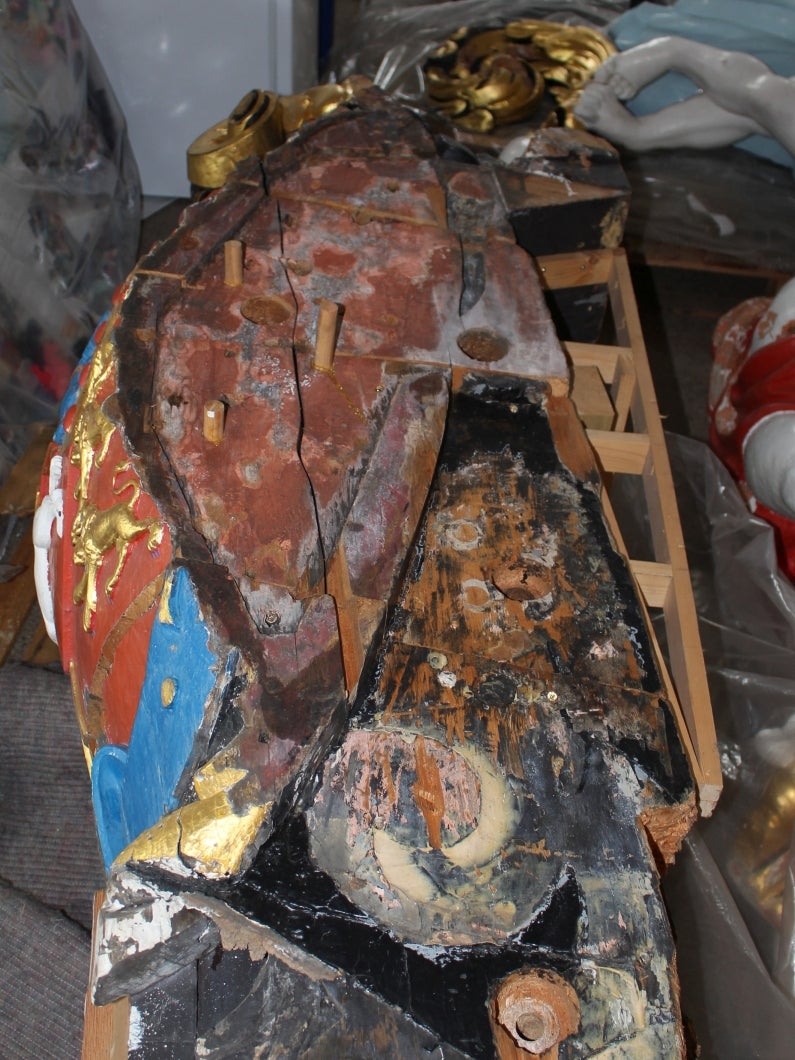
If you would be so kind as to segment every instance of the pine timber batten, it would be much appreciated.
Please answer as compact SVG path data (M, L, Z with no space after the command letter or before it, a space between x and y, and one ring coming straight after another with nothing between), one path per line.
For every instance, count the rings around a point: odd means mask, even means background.
M625 253L622 249L537 258L542 285L550 289L593 283L606 283L617 339L616 347L570 342L565 347L576 371L578 365L596 365L617 413L614 431L591 429L586 432L606 475L622 473L641 476L649 517L653 561L630 560L631 569L647 607L662 609L666 631L670 669L674 706L697 784L702 815L710 815L721 791L722 781L707 680L700 643L697 618L667 450ZM620 542L620 530L605 491L604 500L606 519Z
M571 396L578 410L583 423L590 427L598 430L613 431L616 421L616 411L611 397L598 367L594 365L584 364L575 364L572 369L573 378L571 392Z
M611 394L616 410L616 423L614 429L618 431L624 431L628 423L632 399L636 385L636 380L631 350L627 352L622 348L620 352L615 377L611 390Z
M130 999L125 996L108 1004L95 1007L89 990L86 994L84 1009L84 1021L81 1060L126 1060L128 1053L130 1015ZM104 899L104 891L97 891L94 897L92 939L96 937L96 927L98 914ZM95 948L92 944L89 982L93 982L94 972Z
M536 260L542 286L552 290L556 289L607 283L612 275L614 250L589 250L570 253L538 256Z
M601 344L591 344L583 342L567 341L562 343L565 352L575 366L592 366L598 369L606 386L612 385L615 378L621 352L631 355L631 349Z
M631 560L630 564L633 575L640 588L648 608L664 609L673 576L673 572L670 564L651 561Z
M588 429L586 433L591 444L596 453L603 471L607 473L642 474L647 466L650 449L650 441L647 434Z
M659 599L662 585L658 582L651 598L646 595L644 583L650 588L648 575L651 569L667 566L645 561L636 561L629 559L629 565L638 589L641 606L645 616L647 628L651 639L663 685L674 715L683 749L687 757L699 797L699 805L702 815L708 815L714 807L714 802L709 810L705 809L701 793L705 784L705 779L701 764L689 732L688 725L681 706L678 692L665 661L648 612L652 608L656 606L652 599ZM605 521L619 550L624 556L628 556L621 529L607 490L603 489L601 499Z

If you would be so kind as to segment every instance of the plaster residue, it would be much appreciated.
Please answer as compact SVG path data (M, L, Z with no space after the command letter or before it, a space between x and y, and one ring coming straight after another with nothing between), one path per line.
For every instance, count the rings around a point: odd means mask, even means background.
M692 192L687 194L686 200L691 209L698 214L702 214L710 218L714 223L717 229L717 234L720 238L732 235L735 231L736 227L734 223L728 215L721 213L712 211Z
M143 1045L144 1024L142 1015L136 1004L131 1004L129 1010L128 1047L128 1051L132 1052Z

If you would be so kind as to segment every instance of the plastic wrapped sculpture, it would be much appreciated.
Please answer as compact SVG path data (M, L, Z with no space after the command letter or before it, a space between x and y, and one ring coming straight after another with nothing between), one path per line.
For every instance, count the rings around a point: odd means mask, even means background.
M748 300L726 314L718 324L713 341L713 364L709 401L712 445L739 483L753 511L775 527L780 565L795 580L795 281L788 282L773 300L760 298Z
M136 267L83 359L45 470L37 527L43 596L72 679L110 881L95 940L94 991L98 1002L139 990L210 953L213 973L240 952L254 965L241 1001L232 989L213 1004L217 1023L203 1031L202 1056L266 1053L361 1056L589 1056L615 1046L626 1056L677 1056L682 1050L674 948L659 892L655 856L670 859L696 814L693 786L631 577L602 520L597 469L568 395L568 370L529 255L517 245L498 192L501 164L449 151L412 112L365 91L359 100L312 124L260 162L245 162L221 190L187 210L176 231Z

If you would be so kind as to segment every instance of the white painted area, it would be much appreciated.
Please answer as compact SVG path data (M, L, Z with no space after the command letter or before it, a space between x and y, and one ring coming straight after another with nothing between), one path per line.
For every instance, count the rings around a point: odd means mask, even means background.
M751 429L745 439L743 449L744 474L746 482L756 500L781 515L795 520L795 411L783 411L765 417Z
M795 279L792 279L782 287L756 325L753 334L749 350L751 355L764 346L779 339L785 333L792 330L795 323Z
M519 817L519 808L515 797L505 778L496 772L487 758L469 747L456 747L455 751L471 766L478 778L480 784L481 806L475 829L457 843L441 848L445 857L461 868L467 870L487 864L513 836Z
M144 1024L140 1010L133 1004L131 1003L129 1017L128 1044L128 1051L131 1052L140 1047L143 1043Z
M109 882L108 893L99 914L93 937L93 985L108 976L118 962L121 951L127 958L157 950L170 939L173 933L173 918L187 906L182 897L163 892L154 886L144 884L128 872L121 872Z
M63 458L57 455L52 458L49 469L48 492L35 512L33 525L34 561L34 580L38 601L48 636L57 644L57 637L54 616L54 601L51 575L50 552L52 541L53 524L59 538L63 537L63 492L60 486L63 464Z
M140 170L144 194L155 196L186 197L189 193L185 154L190 143L207 129L226 117L245 94L255 88L289 94L317 83L317 0L227 0L222 4L198 4L193 0L75 0L75 7L104 68L128 124L129 138Z
M716 225L718 237L723 237L732 235L735 231L735 224L728 215L721 213L711 211L694 193L688 193L686 197L687 203L694 212L710 217Z

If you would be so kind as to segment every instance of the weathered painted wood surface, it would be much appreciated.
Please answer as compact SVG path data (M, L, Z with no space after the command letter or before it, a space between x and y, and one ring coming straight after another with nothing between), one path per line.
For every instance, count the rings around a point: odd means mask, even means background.
M306 994L304 1007L267 1031L269 1048L291 1047L299 1018L346 1052L371 1023L399 1055L416 1055L417 1043L446 1055L592 1055L615 1045L629 1055L679 1055L681 1043L673 946L658 889L655 858L670 859L695 816L694 789L630 572L602 519L598 467L567 395L570 375L532 261L517 245L494 192L492 163L452 162L415 115L374 95L316 124L186 213L176 232L138 265L85 358L54 446L64 524L53 518L50 575L64 665L72 672L110 884L96 932L95 991L98 1002L136 991L215 950L263 952L269 986L240 1001L250 1020L204 1034L217 1052L264 1035L274 996ZM48 466L41 490L56 497Z

